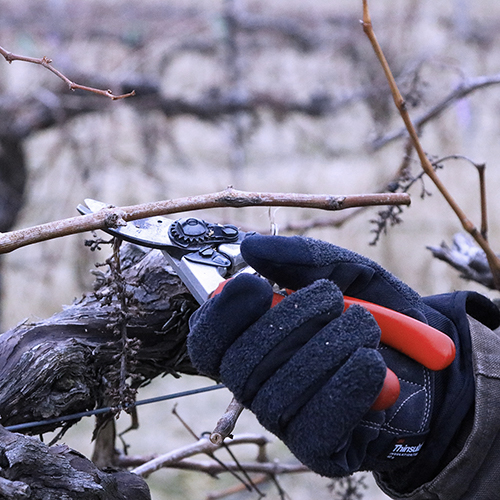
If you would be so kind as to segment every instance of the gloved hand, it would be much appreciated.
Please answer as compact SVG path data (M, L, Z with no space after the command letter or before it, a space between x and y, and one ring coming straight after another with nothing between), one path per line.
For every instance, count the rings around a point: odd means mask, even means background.
M188 347L192 362L200 372L222 381L242 404L252 410L263 425L278 436L305 465L322 475L336 477L364 469L383 471L404 467L419 454L433 425L449 417L443 434L454 432L472 404L474 395L471 370L460 348L457 352L459 366L439 372L432 372L399 352L379 344L380 331L373 317L361 306L352 306L344 313L342 293L382 305L429 323L448 334L457 342L469 332L465 312L467 297L454 297L431 308L410 288L372 261L355 253L321 241L299 237L274 237L255 235L244 239L241 249L245 261L264 276L284 287L297 290L271 310L272 288L265 280L251 275L242 275L229 282L219 295L210 300L191 317ZM383 384L387 365L395 372L401 383L401 395L393 406L383 412L370 409ZM431 466L440 459L443 449L426 443ZM452 382L452 399L447 391Z

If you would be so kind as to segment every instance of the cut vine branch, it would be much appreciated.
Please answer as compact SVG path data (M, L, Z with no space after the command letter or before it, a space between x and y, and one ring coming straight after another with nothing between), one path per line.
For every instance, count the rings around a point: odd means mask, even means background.
M61 220L1 234L0 239L0 255L28 245L64 236L95 230L122 226L133 220L187 211L220 207L280 206L310 208L334 211L349 208L364 206L394 205L409 205L411 200L409 195L402 193L366 194L352 195L313 195L309 194L245 192L229 188L221 192L129 206L118 208L110 206L95 213Z
M234 429L237 420L244 408L234 397L225 412L219 420L210 436L210 440L213 444L220 445L226 437L230 437L232 432Z
M71 80L52 65L52 60L45 56L37 58L14 54L0 46L0 53L8 63L12 63L14 61L22 61L42 66L50 71L66 83L70 90L83 90L111 98L113 100L117 100L133 96L135 95L135 90L125 94L116 95L110 90L104 90L79 84Z
M496 288L500 290L500 258L495 254L487 241L461 208L452 196L435 171L421 144L417 131L411 119L407 109L406 103L401 94L391 70L380 45L376 37L373 29L367 0L363 0L363 18L362 25L365 32L382 67L391 90L394 102L401 116L419 158L422 168L435 185L459 219L463 227L475 240L485 253L494 278Z

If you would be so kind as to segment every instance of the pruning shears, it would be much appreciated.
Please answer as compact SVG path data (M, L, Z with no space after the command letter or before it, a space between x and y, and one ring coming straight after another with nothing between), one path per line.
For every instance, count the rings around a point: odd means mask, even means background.
M122 226L104 230L113 236L138 245L161 250L167 261L180 278L197 301L202 304L221 290L227 280L243 273L258 274L243 260L240 250L240 244L247 235L253 233L243 232L233 225L214 224L195 217L172 219L162 216L157 216L129 222ZM448 336L430 326L415 319L379 305L350 297L344 296L345 309L353 304L358 304L366 308L375 318L381 329L381 342L401 352L432 370L442 370L451 364L455 356L455 345ZM386 409L396 401L400 391L399 382L396 375L388 368L383 389L372 407L376 410ZM97 212L104 208L109 208L108 204L87 198L84 205L78 205L77 210L83 215ZM284 298L283 293L276 292L273 306Z

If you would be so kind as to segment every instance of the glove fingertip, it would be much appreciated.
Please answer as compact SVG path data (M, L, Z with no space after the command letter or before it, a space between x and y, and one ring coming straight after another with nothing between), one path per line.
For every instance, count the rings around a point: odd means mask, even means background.
M327 262L318 264L316 256L316 249L311 244L310 239L298 236L287 237L275 236L252 235L245 238L241 245L242 255L246 262L260 273L283 287L296 290L307 286L319 279L327 278L331 271L331 265ZM318 245L329 245L323 242L317 242Z
M357 342L366 347L376 348L380 344L381 331L379 326L372 314L364 307L357 304L352 304L341 317L341 327L344 332L355 332L355 335L350 334L350 339L345 339L344 342Z
M331 477L349 474L358 469L360 463L357 458L353 461L348 452L351 445L350 436L363 417L369 410L381 389L385 378L386 366L380 354L374 349L360 348L350 358L297 413L290 422L282 438L299 460L319 474Z
M222 357L235 340L241 334L270 308L273 296L272 288L265 280L253 275L243 274L228 282L219 295L211 299L193 314L189 321L190 331L187 341L188 354L195 368L201 373L219 379L219 370Z

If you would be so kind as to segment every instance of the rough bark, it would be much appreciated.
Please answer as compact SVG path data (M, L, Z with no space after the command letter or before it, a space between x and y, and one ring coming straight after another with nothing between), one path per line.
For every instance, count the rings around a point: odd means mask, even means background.
M116 337L116 323L119 319L120 303L113 291L113 280L110 274L99 273L94 293L89 294L48 319L31 324L21 324L0 336L0 423L4 426L50 418L91 409L104 403L120 403L120 366L123 350L122 339ZM143 249L132 245L125 245L122 251L122 273L129 304L126 316L128 371L132 378L132 387L139 387L160 374L195 373L186 354L185 342L188 330L187 319L196 306L179 278L171 273L160 251ZM36 428L33 433L52 430Z
M160 252L131 245L123 245L121 253L121 278L127 298L127 314L119 314L123 299L116 296L116 276L109 271L105 273L97 272L95 290L48 319L31 324L24 323L0 335L0 423L5 426L51 418L91 409L99 406L129 402L135 388L162 374L195 373L188 358L185 345L189 316L197 306L177 276L172 274ZM0 498L61 499L148 499L149 491L142 479L126 471L103 471L77 452L61 446L47 446L37 439L9 432L0 426ZM127 358L128 395L123 391L122 360L124 354ZM117 338L118 321L126 321L127 344L124 349L122 336ZM61 423L30 428L29 433L42 433L60 427Z
M444 240L440 246L431 246L427 247L432 253L434 257L447 263L460 272L460 277L469 281L474 281L481 284L490 289L496 289L492 273L486 256L483 250L475 244L474 240L470 236L460 233L454 235L451 247Z
M151 498L147 485L138 475L124 471L101 471L89 460L79 453L63 445L49 447L36 438L8 432L0 426L0 498L15 499L50 500L147 500Z

